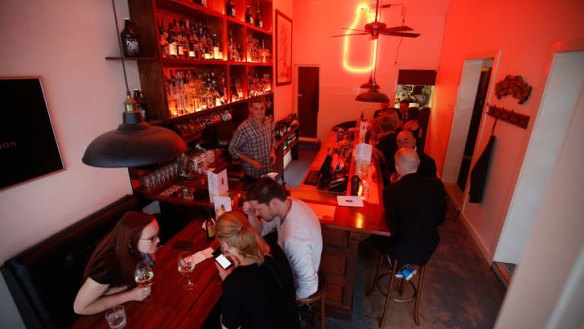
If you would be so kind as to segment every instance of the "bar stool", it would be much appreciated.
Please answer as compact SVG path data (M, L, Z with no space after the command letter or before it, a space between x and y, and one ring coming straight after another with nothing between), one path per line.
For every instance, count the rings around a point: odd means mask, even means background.
M319 282L319 288L315 293L308 297L304 299L296 300L297 306L311 306L314 311L315 316L313 317L316 318L318 314L320 318L321 329L325 329L325 309L326 293L325 289L326 285L323 280L322 282ZM313 307L317 305L319 307ZM321 277L321 275L318 276Z
M394 277L400 267L397 261L391 261L388 255L384 253L381 253L377 265L373 282L367 292L367 297L371 294L375 287L379 290L381 294L385 296L385 300L383 312L380 321L380 329L384 325L387 312L388 312L391 301L398 302L409 302L414 301L414 320L416 325L420 326L419 313L419 307L422 295L425 271L425 265L420 265L418 269L417 280L413 277L410 281ZM390 273L379 274L379 270L383 264L385 258L390 265ZM389 274L389 282L386 292L379 285L381 278ZM404 286L406 283L410 285L412 289L412 295L406 298L402 297ZM392 294L393 287L396 280L400 280L399 285L398 293L400 297L393 297ZM418 283L413 283L415 279Z

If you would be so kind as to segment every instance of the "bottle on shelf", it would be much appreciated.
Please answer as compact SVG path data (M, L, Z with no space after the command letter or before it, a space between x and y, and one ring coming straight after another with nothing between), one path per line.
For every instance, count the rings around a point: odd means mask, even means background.
M124 28L121 33L123 53L125 57L135 57L140 56L139 42L137 36L134 25L129 18L124 18L125 22Z
M147 106L146 108L145 100L141 91L137 89L133 89L133 97L135 101L136 105L136 109L141 113L143 119L146 120L146 112Z
M261 15L261 12L258 4L258 9L256 13L255 21L255 25L258 27L263 28L263 23Z
M226 10L225 14L228 16L236 18L236 8L232 0L228 0L226 4Z
M248 4L246 7L245 18L245 22L253 25L253 21L254 21L251 11L250 7Z
M137 106L135 101L130 92L128 90L126 99L124 102L124 107L126 112L136 112L137 110Z

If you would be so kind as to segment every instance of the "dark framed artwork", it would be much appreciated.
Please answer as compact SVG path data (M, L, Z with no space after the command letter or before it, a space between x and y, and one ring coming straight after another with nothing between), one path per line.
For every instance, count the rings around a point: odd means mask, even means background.
M276 67L276 86L290 84L292 79L292 20L281 12L276 9L276 59L275 63Z
M51 122L40 79L39 77L24 77L22 78L0 78L0 113L1 117L0 124L0 189L63 169L63 165Z

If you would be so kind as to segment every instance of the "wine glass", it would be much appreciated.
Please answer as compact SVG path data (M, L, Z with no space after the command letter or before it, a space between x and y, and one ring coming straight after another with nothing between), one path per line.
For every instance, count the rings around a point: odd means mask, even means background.
M186 281L183 285L183 289L190 290L194 288L194 285L190 277L191 272L195 269L195 263L191 256L191 252L181 252L178 257L178 272L185 276Z
M136 266L134 278L136 283L140 286L146 286L152 284L154 273L152 268L146 262L142 261L139 261ZM144 299L149 301L149 298Z

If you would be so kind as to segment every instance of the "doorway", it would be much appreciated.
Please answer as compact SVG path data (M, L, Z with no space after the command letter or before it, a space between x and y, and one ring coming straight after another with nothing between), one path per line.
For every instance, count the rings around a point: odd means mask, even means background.
M298 118L300 127L299 134L301 137L310 138L317 138L317 125L319 106L319 67L298 67Z
M472 115L466 139L466 142L458 176L457 183L458 187L463 191L465 190L467 180L469 172L474 149L479 130L482 113L488 88L492 69L491 67L483 67L480 74L479 83L477 90L473 108Z

